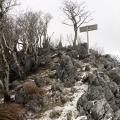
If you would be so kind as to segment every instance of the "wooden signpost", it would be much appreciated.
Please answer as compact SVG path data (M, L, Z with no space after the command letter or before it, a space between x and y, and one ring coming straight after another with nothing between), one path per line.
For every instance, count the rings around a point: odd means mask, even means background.
M98 30L96 29L98 29L97 24L93 24L95 25L83 26L85 27L80 27L80 32L86 32L87 34L87 38L88 50L88 55L89 53L89 38L88 31Z

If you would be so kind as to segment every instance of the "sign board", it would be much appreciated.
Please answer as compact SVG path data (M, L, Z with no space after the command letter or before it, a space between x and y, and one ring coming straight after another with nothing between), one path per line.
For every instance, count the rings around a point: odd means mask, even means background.
M95 30L97 30L97 24L93 24L95 25L83 26L85 27L80 27L80 32L85 32Z
M86 32L87 34L87 38L88 50L88 55L90 53L89 50L89 38L88 31L97 30L97 24L93 24L95 25L83 26L85 27L80 27L80 32Z

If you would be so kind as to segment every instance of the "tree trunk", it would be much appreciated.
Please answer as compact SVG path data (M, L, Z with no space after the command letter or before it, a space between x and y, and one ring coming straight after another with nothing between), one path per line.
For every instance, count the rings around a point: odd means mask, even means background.
M76 47L77 35L77 33L78 29L76 23L74 26L74 31L75 35L74 36L73 47Z
M42 39L40 35L40 48L42 48Z
M25 77L25 75L22 69L21 68L21 67L17 59L16 52L13 51L12 55L16 66L17 67L20 78L24 79Z
M3 36L2 29L3 25L2 21L3 15L3 10L2 6L3 8L2 4L3 6L3 2L4 1L0 0L0 46L2 57L2 59L4 63L6 70L5 68L5 73L6 75L4 79L4 88L7 94L8 93L9 95L9 85L8 87L9 83L9 72L10 70L9 65L6 58L3 44Z
M6 70L5 68L5 73L6 75L4 79L4 84L3 82L4 86L4 90L7 92L5 93L9 93L9 86L8 88L9 84L9 73L10 69L8 63L6 59L5 53L2 41L3 37L1 32L0 37L0 45L2 57L4 63Z

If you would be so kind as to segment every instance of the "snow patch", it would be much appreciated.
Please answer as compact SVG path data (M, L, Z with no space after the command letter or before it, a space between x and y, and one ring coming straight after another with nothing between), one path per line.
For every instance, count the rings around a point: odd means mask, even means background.
M72 113L72 120L80 120L84 118L84 120L88 119L85 117L87 116L78 116L77 118L77 114L76 116L77 112L76 105L77 101L80 97L80 96L86 92L88 88L87 84L85 85L84 83L83 85L81 81L77 81L79 82L76 82L75 86L73 87L77 89L77 92L73 94L74 99L72 100L74 101L70 101L65 104L64 107L57 106L53 108L55 109L53 110L57 110L62 111L62 113L60 117L56 119L59 120L67 120L67 114L70 110ZM49 118L49 115L52 110L47 110L49 111L46 111L40 119L35 119L38 120L51 120L53 119Z

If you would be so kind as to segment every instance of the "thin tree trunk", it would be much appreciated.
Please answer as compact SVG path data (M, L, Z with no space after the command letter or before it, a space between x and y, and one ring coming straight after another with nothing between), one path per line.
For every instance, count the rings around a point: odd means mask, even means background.
M76 25L74 25L74 31L75 35L74 36L73 47L77 46L76 45L77 37L77 33L78 29Z
M42 46L42 39L40 35L40 41L39 45L40 43L40 49Z
M2 21L3 15L3 10L2 6L3 8L2 4L3 6L3 2L4 1L0 0L0 46L2 57L5 67L5 73L6 75L4 79L4 88L7 94L8 93L9 95L9 86L8 88L9 84L9 72L10 70L9 65L6 58L3 44L3 38L2 29L3 25Z
M0 36L0 45L2 56L3 61L6 69L5 70L6 77L4 79L4 88L7 94L8 92L9 94L9 86L8 88L9 84L9 73L10 69L8 63L6 59L4 48L2 42L3 37L1 33Z
M10 51L11 51L11 53L13 57L13 59L18 70L19 76L23 78L25 77L25 76L22 69L21 68L19 62L18 63L16 52L9 47L6 42L6 40L4 34L2 34L2 38L4 42L5 47Z

